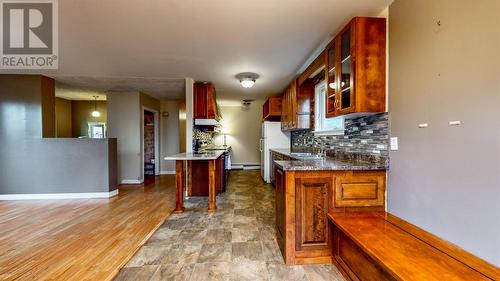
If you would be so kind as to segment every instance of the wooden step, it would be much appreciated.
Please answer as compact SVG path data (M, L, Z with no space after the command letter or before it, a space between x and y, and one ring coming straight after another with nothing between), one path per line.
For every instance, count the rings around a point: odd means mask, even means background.
M494 280L500 280L498 268L483 261L487 269L479 272L478 268L471 267L469 263L445 252L439 247L430 244L424 239L419 238L415 234L387 219L387 214L382 212L376 213L329 213L328 217L334 224L334 251L335 261L346 277L355 280Z

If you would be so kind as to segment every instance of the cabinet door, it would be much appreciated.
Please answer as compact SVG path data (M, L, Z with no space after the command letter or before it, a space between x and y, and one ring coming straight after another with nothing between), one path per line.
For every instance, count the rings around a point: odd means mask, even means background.
M337 37L332 42L327 51L327 58L326 69L328 70L327 79L326 104L325 102L326 110L326 118L333 117L338 113L338 101L339 95L337 94L339 90L338 86L339 66L339 52L340 48L338 48Z
M195 83L194 86L194 114L193 114L195 119L198 118L203 119L207 118L207 102L208 104L207 97L206 84L202 83Z
M275 169L275 188L276 186L275 192L276 196L275 200L276 212L276 223L278 235L279 240L283 241L283 239L285 236L285 199L286 201L285 193L284 174L281 169Z
M346 173L344 176L336 178L335 189L335 207L382 207L385 203L386 175L384 171L375 171L371 172L360 171L356 172Z
M281 128L282 130L286 130L286 111L288 106L287 103L286 99L287 97L286 91L285 91L282 96L282 100L281 117Z
M295 129L296 127L297 129L297 89L296 85L295 80L291 83L290 88L290 117L291 128Z
M308 250L327 250L331 249L332 239L331 228L327 226L330 224L327 217L328 209L328 194L332 192L333 177L308 178L302 177L297 177L295 186L296 212L296 244L295 246L297 251Z
M207 118L210 119L216 119L217 115L217 109L215 97L215 91L214 87L210 84L207 84L207 109Z
M353 36L353 25L348 25L340 35L339 44L340 42L340 85L338 85L340 94L338 100L339 110L340 114L345 114L350 113L354 111L353 104L354 106L354 85L353 81L354 77L354 57L352 56Z

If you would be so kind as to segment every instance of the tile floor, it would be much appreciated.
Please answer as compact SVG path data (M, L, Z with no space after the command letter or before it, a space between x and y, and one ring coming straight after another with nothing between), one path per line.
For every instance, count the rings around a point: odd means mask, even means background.
M172 214L120 272L115 280L194 280L198 281L225 280L241 281L246 280L259 281L296 280L315 281L332 280L339 281L344 279L334 265L285 266L275 238L274 203L274 188L261 180L259 171L231 171L226 193L217 197L217 213L207 214L207 198L191 198L185 202L186 211L181 214Z

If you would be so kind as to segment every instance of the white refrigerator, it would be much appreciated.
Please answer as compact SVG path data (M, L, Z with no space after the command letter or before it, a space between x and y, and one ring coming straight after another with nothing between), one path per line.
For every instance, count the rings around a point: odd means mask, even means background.
M270 149L277 148L283 148L290 149L290 132L281 132L281 123L274 121L264 121L262 124L262 130L259 148L261 153L261 176L265 182L270 183L270 170L271 160Z

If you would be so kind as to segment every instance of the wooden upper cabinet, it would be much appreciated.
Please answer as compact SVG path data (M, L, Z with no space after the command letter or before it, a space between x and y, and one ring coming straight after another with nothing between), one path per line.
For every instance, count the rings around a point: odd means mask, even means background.
M310 119L311 109L310 111L311 103L311 98L314 93L314 87L309 85L302 87L297 86L298 80L295 78L282 95L282 109L281 120L282 130L309 129L311 124Z
M372 113L385 111L386 97L386 20L382 18L376 18L356 17L335 37L327 47L327 67L328 71L327 80L328 89L327 93L326 112L327 117L331 117L355 113Z
M338 66L337 60L338 56L337 52L338 50L336 40L333 40L327 48L327 62L326 64L327 74L326 80L327 78L327 88L326 95L327 93L326 102L326 112L325 110L326 117L332 117L336 115L338 106L337 93L337 86L338 81L337 74L337 64Z
M206 82L195 82L194 85L194 94L193 98L194 108L194 112L193 117L196 119L213 119L220 120L220 115L219 110L216 101L216 94L215 89L212 83Z
M273 121L277 121L281 120L282 106L282 97L280 96L278 97L269 97L266 101L263 106L263 119L266 120Z

